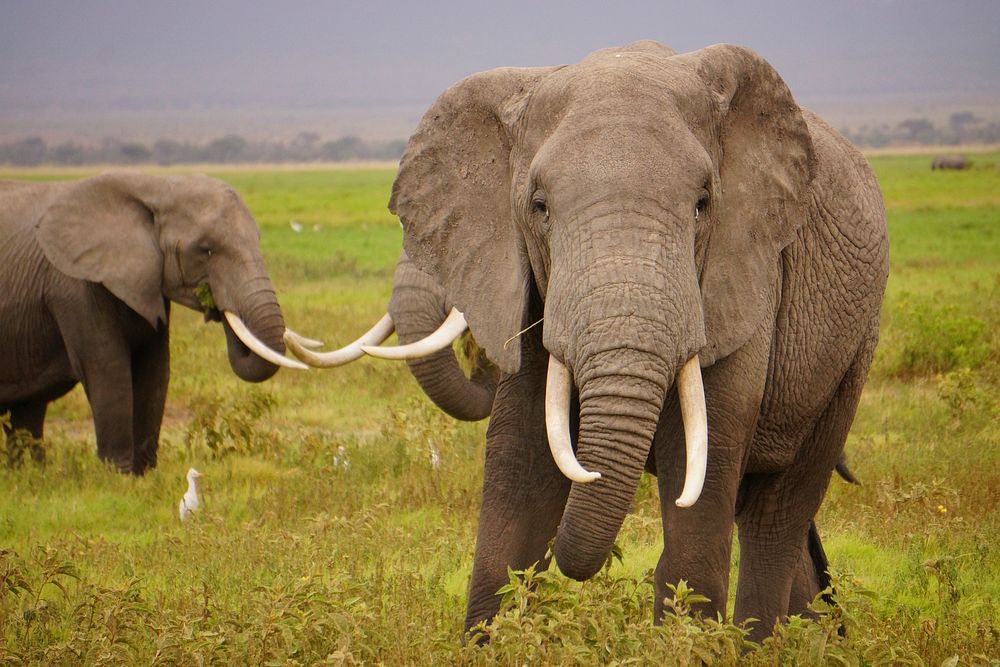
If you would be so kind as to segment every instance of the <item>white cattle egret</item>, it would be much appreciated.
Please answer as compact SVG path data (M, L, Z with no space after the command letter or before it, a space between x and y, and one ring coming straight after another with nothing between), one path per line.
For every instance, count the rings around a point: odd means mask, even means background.
M196 479L204 475L192 467L187 474L188 488L179 503L179 516L181 521L184 521L199 508L199 500L197 490Z
M301 223L294 219L289 221L289 225L295 233L299 233L302 231L303 227Z

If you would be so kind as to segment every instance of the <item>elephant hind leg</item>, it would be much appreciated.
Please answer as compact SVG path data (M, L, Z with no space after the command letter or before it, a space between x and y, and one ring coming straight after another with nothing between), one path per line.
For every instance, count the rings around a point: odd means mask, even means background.
M828 404L801 446L791 467L781 473L750 475L744 478L737 506L736 520L739 532L741 555L735 614L737 623L749 618L760 619L751 632L751 639L758 642L768 635L774 622L783 620L788 614L803 610L808 603L801 603L806 593L799 591L793 602L792 595L807 556L814 569L826 570L826 558L813 522L841 453L856 410L874 347L866 345L860 349ZM816 591L824 579L816 578Z
M797 615L812 616L809 606L819 593L830 587L831 583L828 560L814 522L810 522L808 534L803 549L799 567L795 575L790 596L788 615ZM834 601L831 593L824 593L823 600L831 605Z

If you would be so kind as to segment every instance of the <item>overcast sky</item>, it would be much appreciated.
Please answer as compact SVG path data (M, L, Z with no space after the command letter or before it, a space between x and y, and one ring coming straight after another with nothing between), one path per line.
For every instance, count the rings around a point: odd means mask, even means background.
M447 86L468 73L505 65L548 65L575 61L594 49L651 37L683 52L721 41L754 47L779 70L798 99L821 106L835 99L864 100L866 96L898 94L912 98L1000 100L1000 0L778 0L763 2L711 0L670 2L504 0L499 2L416 0L405 2L354 1L122 0L0 0L0 117L36 118L43 125L48 111L68 114L104 111L191 113L207 109L219 112L256 109L373 110L392 116L392 109L424 108Z

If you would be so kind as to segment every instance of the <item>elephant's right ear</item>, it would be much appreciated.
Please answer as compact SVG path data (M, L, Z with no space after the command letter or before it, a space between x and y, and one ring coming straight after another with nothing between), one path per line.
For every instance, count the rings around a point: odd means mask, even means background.
M511 215L511 174L510 155L513 142L512 128L519 118L533 88L555 68L502 68L470 76L445 91L427 112L406 147L393 188L389 209L399 216L404 228L404 249L421 270L433 276L444 288L451 303L463 312L476 339L491 360L508 373L516 371L520 364L520 344L506 342L523 328L531 274L527 256Z
M36 224L36 237L48 260L61 272L74 278L100 283L155 327L167 320L162 287L163 259L154 231L154 216L148 203L155 195L157 188L151 177L134 174L106 174L67 185L45 210Z

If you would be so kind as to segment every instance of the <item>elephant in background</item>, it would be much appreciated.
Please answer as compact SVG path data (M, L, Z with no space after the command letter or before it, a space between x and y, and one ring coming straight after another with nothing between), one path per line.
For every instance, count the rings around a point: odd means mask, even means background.
M48 404L82 382L92 410L99 458L137 475L156 465L159 434L169 378L169 318L171 301L205 313L206 320L223 321L229 362L237 377L255 383L271 377L280 365L305 367L283 356L285 323L260 251L258 227L240 196L224 182L202 176L158 177L133 173L110 173L78 181L54 183L0 182L0 350L0 413L11 412L11 432L21 428L40 440Z
M428 355L407 360L408 367L426 395L441 409L455 419L467 421L476 421L486 418L491 412L500 372L488 359L482 350L474 344L470 354L471 368L470 377L466 377L453 349L450 345ZM399 343L403 345L413 344L430 336L443 324L450 310L444 291L430 276L419 270L403 251L397 264L392 294L388 306L389 313L395 323Z
M947 155L934 158L931 164L931 170L964 170L970 167L970 163L964 155Z
M665 545L655 571L656 615L663 614L666 584L684 579L710 599L703 612L726 614L732 528L738 527L741 554L734 620L759 619L750 636L758 640L786 615L803 612L825 580L826 559L813 521L850 428L877 340L879 313L889 265L885 215L878 185L865 159L824 121L798 105L776 71L751 50L723 44L681 55L651 41L595 52L579 63L562 67L502 68L474 75L445 90L425 115L404 153L389 205L403 223L405 252L463 315L485 353L502 371L487 435L485 479L465 628L494 616L508 569L546 562L546 546L555 535L554 555L562 572L581 581L600 571L629 510L643 469L658 475Z
M431 277L417 268L403 251L396 265L393 287L386 315L359 339L337 350L325 352L315 350L311 343L318 343L291 333L286 334L285 339L291 352L304 362L318 368L330 368L358 360L367 352L379 357L381 349L392 358L406 358L409 369L426 395L442 410L453 418L465 421L480 421L490 415L500 372L472 340L469 353L471 372L467 378L451 343L467 328L463 317L449 307L444 291ZM392 348L374 347L388 338L394 330L402 347ZM407 350L421 349L420 356L409 356Z

